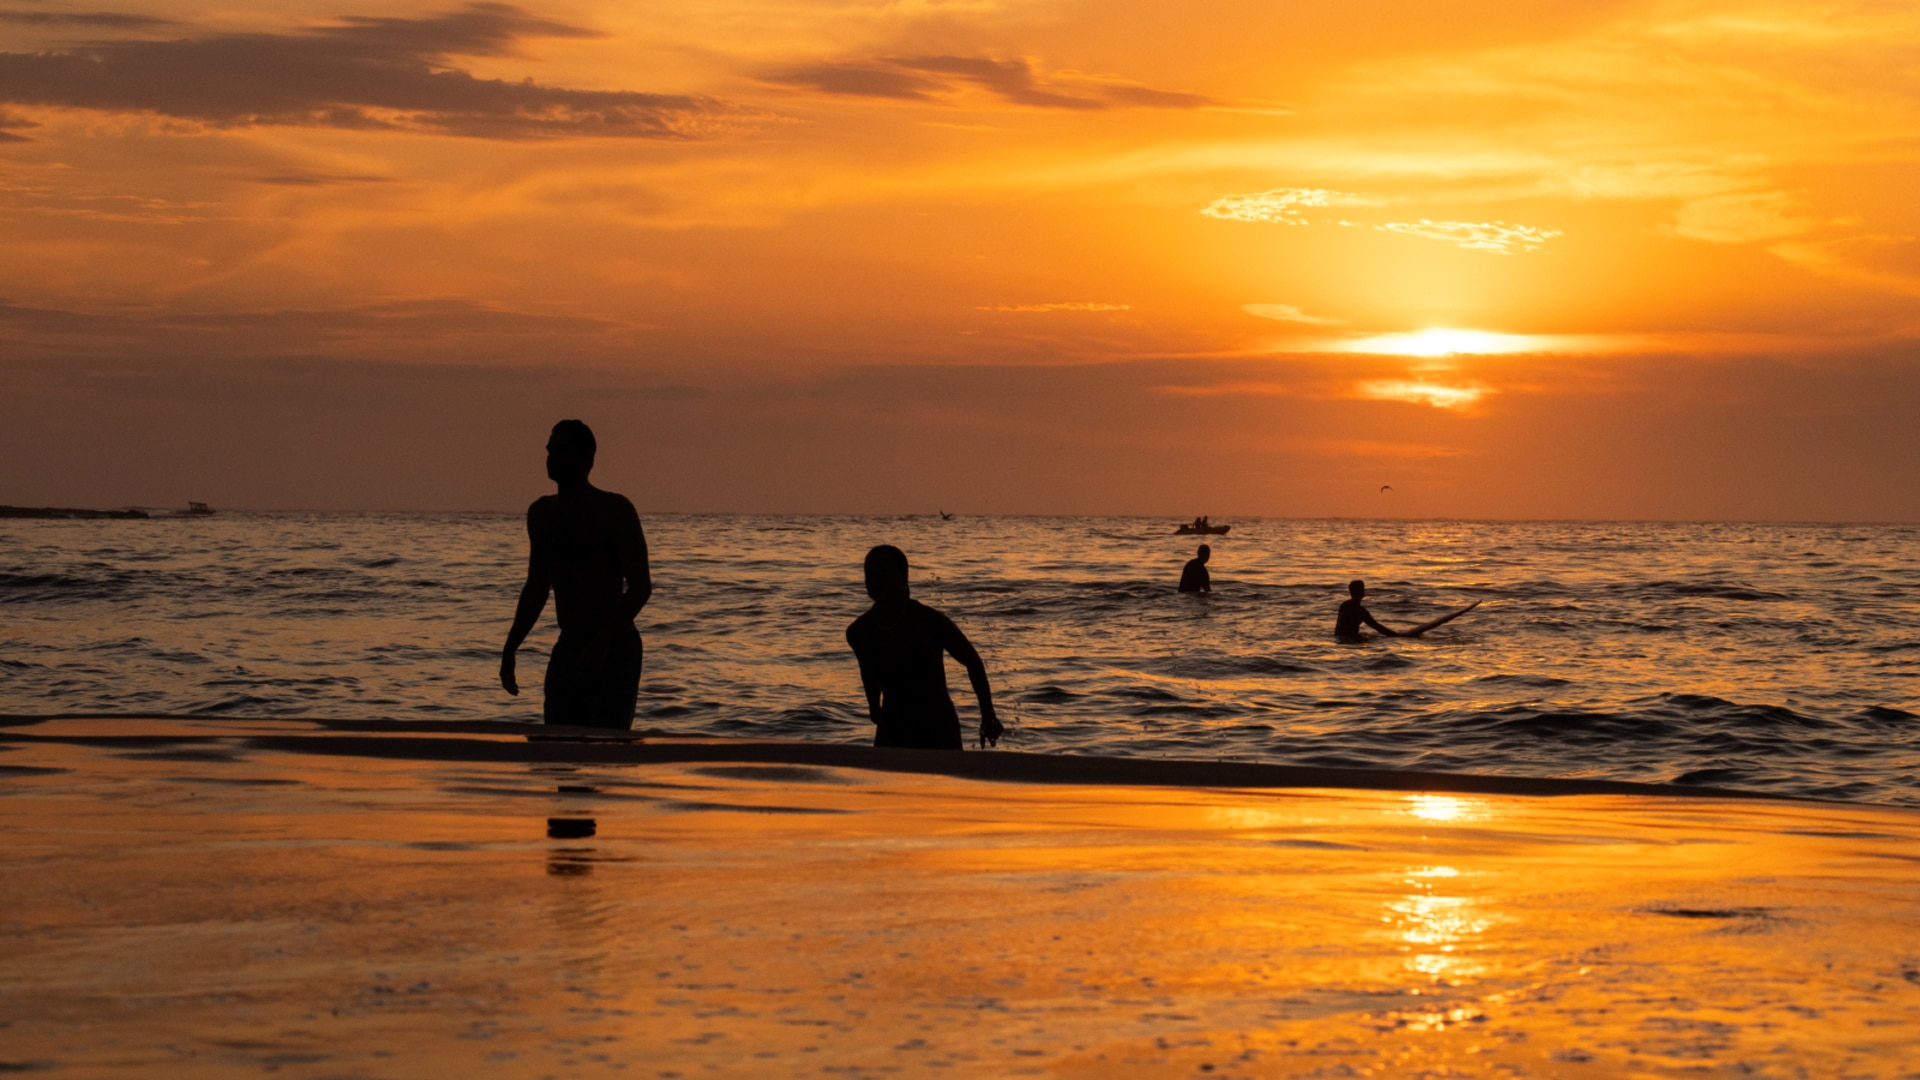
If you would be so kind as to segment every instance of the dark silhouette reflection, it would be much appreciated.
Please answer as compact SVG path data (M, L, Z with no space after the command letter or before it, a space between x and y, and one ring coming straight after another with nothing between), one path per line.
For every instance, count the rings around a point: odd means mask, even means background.
M1185 563L1177 590L1184 593L1211 593L1210 572L1205 568L1211 557L1211 547L1205 543L1198 546L1196 556Z
M592 818L547 818L547 836L551 839L580 839L594 837L597 831L597 820Z
M994 708L984 662L960 629L946 615L910 598L908 559L893 545L879 545L868 551L864 566L866 589L874 605L850 625L845 635L857 659L876 732L874 746L962 749L959 718L947 687L944 657L949 653L966 668L980 707L980 745L996 744L1003 731Z
M499 679L508 693L518 695L515 653L537 621L551 592L560 629L545 676L545 723L628 729L634 716L642 664L642 642L633 621L652 593L645 537L634 507L625 497L593 487L588 481L598 443L582 421L564 420L555 425L547 445L547 474L557 485L557 494L538 498L527 513L530 552L527 576L502 654Z

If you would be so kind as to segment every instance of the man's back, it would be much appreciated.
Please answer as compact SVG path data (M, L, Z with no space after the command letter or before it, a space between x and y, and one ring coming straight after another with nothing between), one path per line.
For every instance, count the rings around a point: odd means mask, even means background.
M1181 592L1210 592L1210 574L1202 558L1196 557L1187 561L1183 569L1178 589Z
M637 560L644 566L644 538L634 506L623 496L591 487L569 496L549 495L537 499L528 510L528 526L536 560L543 564L553 590L557 620L562 630L583 630L611 625L619 621L630 567Z
M904 598L875 605L851 623L845 635L855 654L866 686L880 697L876 745L961 748L958 715L947 688L945 654L965 638L947 616L915 600Z
M1361 630L1362 623L1373 623L1372 617L1359 599L1348 599L1339 605L1334 632L1336 638L1345 639L1356 639L1362 637Z

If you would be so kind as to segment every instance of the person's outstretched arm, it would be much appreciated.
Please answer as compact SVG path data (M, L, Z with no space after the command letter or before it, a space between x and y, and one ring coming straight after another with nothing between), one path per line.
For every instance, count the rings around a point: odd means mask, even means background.
M981 717L979 735L981 746L996 745L1004 730L992 703L990 686L984 662L964 634L951 619L942 616L944 641L942 646L966 669L979 705Z
M514 620L503 648L499 675L502 686L511 695L518 696L519 690L516 675L516 652L538 620L547 602L551 586L544 532L537 518L535 509L530 507L528 514L528 528L530 547L527 576L517 603Z
M630 502L622 498L617 549L621 572L625 582L621 611L627 621L631 622L648 601L653 591L647 547L644 533L636 513Z
M1363 608L1361 612L1361 617L1364 623L1378 631L1384 636L1396 637L1401 635L1397 632L1381 624L1372 617L1370 613Z

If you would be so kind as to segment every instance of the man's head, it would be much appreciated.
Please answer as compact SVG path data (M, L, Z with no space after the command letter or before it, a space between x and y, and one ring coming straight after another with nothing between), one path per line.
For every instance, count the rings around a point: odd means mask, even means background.
M1207 563L1210 559L1211 553L1210 545L1204 544L1200 544L1197 550L1197 558L1203 564Z
M547 444L547 475L556 482L584 481L593 466L597 443L591 430L583 421L568 418L554 425Z
M1349 591L1352 598L1358 600L1364 598L1366 590L1364 580L1356 579L1349 582Z
M883 544L872 547L864 560L865 585L869 596L877 602L905 598L909 595L908 573L909 565L905 553L893 545Z

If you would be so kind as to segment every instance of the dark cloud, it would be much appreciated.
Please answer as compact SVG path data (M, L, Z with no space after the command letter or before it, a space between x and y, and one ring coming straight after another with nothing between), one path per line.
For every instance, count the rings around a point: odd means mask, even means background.
M334 309L289 309L219 313L135 310L78 311L19 304L0 298L0 348L17 356L85 354L100 356L180 355L225 356L297 356L329 351L337 353L402 353L423 357L522 358L529 347L541 350L559 348L568 354L619 351L641 328L614 319L524 311L461 299L427 299L370 304Z
M947 84L908 72L869 64L847 63L821 63L765 76L765 81L833 94L933 102L935 95L951 89Z
M38 124L21 116L0 110L0 143L31 141L27 137L11 133L14 131L38 127Z
M1037 108L1098 110L1116 107L1198 108L1212 103L1204 96L1088 80L1042 77L1026 60L997 60L985 57L934 55L881 58L869 61L816 63L763 76L766 82L830 94L884 98L929 103L970 87L985 91L1012 103Z
M297 187L314 187L344 184L391 183L392 177L364 174L329 174L298 171L290 171L254 177L254 182L267 185Z
M0 22L36 26L80 26L116 29L143 29L177 24L175 20L146 15L111 12L74 13L8 10L0 10Z
M110 41L43 53L0 53L0 102L160 115L225 127L280 125L423 131L495 139L585 136L672 138L703 134L746 115L738 108L703 96L570 89L475 77L450 65L451 57L510 57L528 39L594 37L594 31L540 18L510 5L488 3L426 18L346 17L334 25L289 34L229 34L171 40Z

